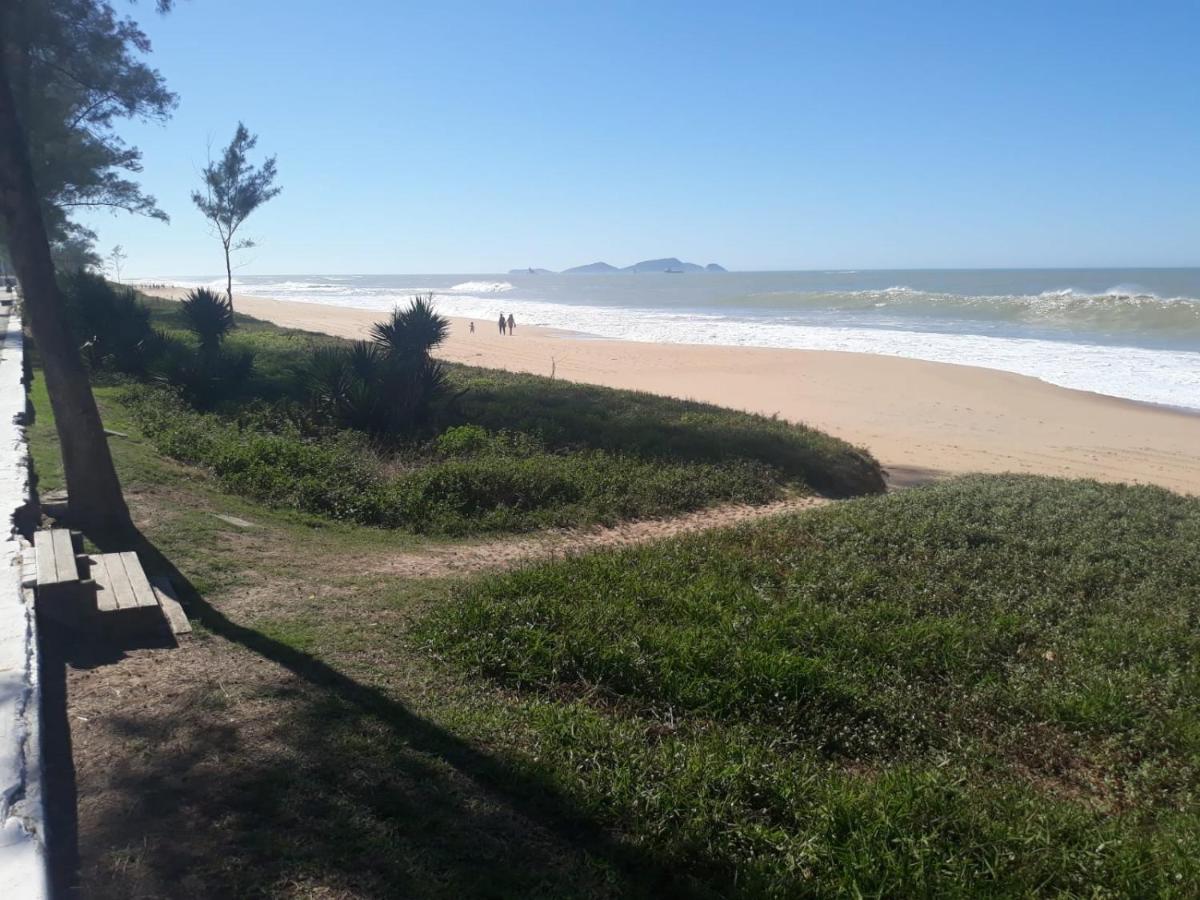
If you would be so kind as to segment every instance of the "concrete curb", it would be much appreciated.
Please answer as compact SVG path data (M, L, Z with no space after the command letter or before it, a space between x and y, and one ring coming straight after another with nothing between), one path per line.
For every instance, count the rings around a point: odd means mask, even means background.
M6 522L0 529L0 895L35 899L49 897L48 863L42 786L43 762L40 750L41 708L37 630L32 591L26 587L32 573L32 551L16 529L14 515L29 499L29 459L24 424L26 394L23 379L23 343L20 317L13 307L7 316L0 353L0 514Z

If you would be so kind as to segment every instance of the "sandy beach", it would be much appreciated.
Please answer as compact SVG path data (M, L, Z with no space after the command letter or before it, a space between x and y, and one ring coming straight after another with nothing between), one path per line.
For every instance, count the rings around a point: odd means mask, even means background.
M452 319L451 335L438 354L446 360L589 383L694 399L806 423L870 450L888 470L892 485L903 486L964 472L1019 472L1160 485L1183 493L1200 494L1200 415L1057 387L1029 377L980 368L855 353L642 343L599 339L519 325L514 336L500 336L495 322L478 321L473 335L466 319ZM235 295L236 310L280 325L351 338L364 337L381 312ZM176 299L184 292L170 289L148 292Z

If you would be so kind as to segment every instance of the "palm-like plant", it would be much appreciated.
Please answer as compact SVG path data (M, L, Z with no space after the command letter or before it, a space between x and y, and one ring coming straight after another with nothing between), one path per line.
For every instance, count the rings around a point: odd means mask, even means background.
M407 308L396 308L388 321L377 323L372 329L372 336L376 344L390 356L407 357L424 357L445 340L449 329L449 321L435 312L432 294L414 297Z
M181 307L189 329L197 336L202 351L210 354L215 352L235 323L232 306L227 299L205 288L197 288L188 293L181 302Z
M429 354L444 340L448 331L448 321L434 312L431 295L414 298L407 308L394 310L389 320L374 325L371 342L359 341L348 347L328 347L317 349L310 362L306 379L310 398L317 408L344 426L364 430L377 435L396 435L410 432L427 420L433 403L447 389L447 378L442 365Z

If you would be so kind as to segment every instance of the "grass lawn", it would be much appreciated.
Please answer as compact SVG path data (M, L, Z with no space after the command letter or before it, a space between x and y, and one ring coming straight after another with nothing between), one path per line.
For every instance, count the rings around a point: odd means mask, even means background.
M173 650L69 644L64 651L67 706L78 795L79 879L85 896L503 897L940 895L1191 895L1200 879L1199 730L1200 502L1159 491L1029 478L978 478L845 504L768 523L506 572L405 578L407 560L435 553L449 560L493 545L364 527L254 502L223 490L207 471L162 457L112 387L98 390L113 449L151 567L179 580L197 633ZM31 441L42 491L61 485L43 386L34 381ZM229 526L214 513L249 519L253 528Z

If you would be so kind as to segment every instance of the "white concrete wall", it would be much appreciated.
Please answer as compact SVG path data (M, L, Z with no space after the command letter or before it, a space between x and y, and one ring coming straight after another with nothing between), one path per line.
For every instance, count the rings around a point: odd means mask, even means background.
M23 570L32 571L30 550L22 567L21 555L26 546L13 526L13 514L27 501L29 486L28 453L23 424L25 393L22 378L23 351L20 318L14 311L0 327L4 342L0 347L0 584L0 897L37 899L49 896L42 790L42 760L40 750L40 698L36 623L31 591L22 590Z

